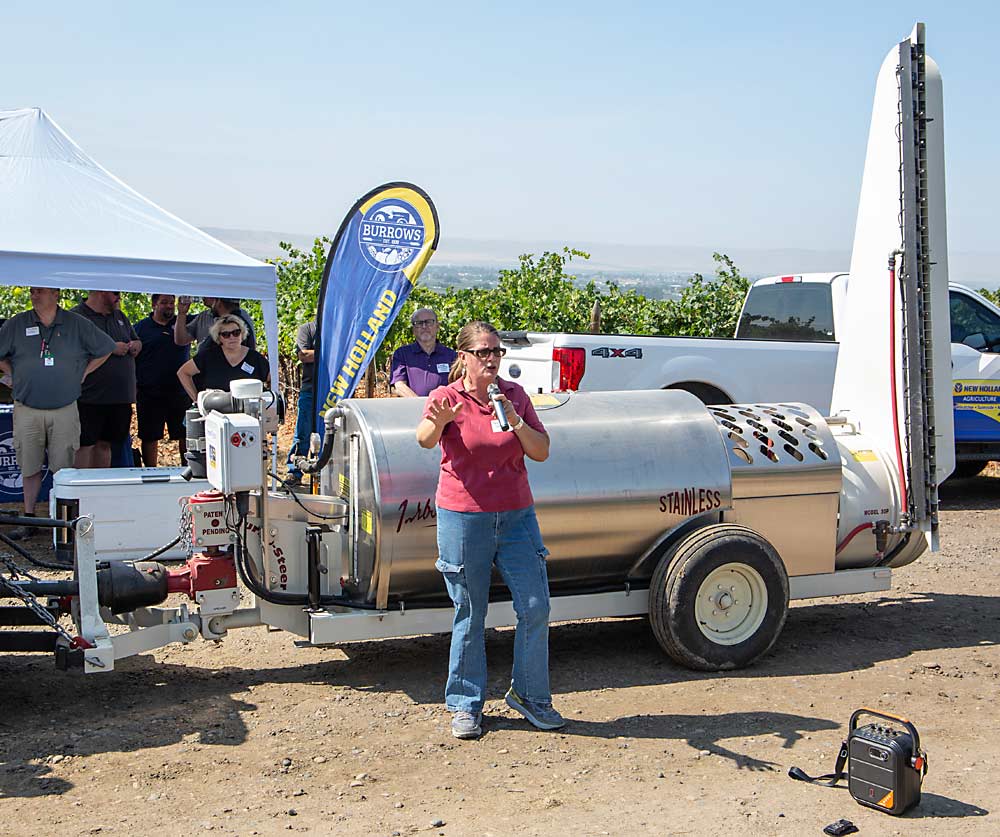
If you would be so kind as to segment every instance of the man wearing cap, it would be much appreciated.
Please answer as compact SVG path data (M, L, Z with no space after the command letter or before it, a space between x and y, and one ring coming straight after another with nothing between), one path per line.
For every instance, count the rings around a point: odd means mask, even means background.
M394 352L391 361L391 373L390 384L393 395L401 397L425 397L438 386L446 386L452 364L458 356L456 352L437 341L439 325L435 312L429 308L421 308L412 313L411 320L415 342L402 346Z
M121 293L117 291L90 291L86 300L73 308L72 312L84 317L111 338L115 344L112 355L83 385L78 402L81 429L80 446L76 456L76 468L110 468L113 449L121 447L129 437L133 405L136 399L135 357L141 350L142 344L132 325L119 307Z
M23 476L24 509L26 516L33 516L43 476L42 468L47 452L49 469L53 472L72 465L80 440L80 424L77 402L83 381L106 361L115 347L114 341L87 320L58 306L60 290L33 286L30 290L32 309L9 318L0 329L0 369L12 376L14 401L14 443L17 460ZM29 527L23 530L5 533L14 537L31 537L38 531Z

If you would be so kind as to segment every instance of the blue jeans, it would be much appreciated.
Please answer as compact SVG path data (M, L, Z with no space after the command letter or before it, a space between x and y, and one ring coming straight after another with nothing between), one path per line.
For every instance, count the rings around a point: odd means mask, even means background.
M551 704L548 663L549 593L545 557L548 553L543 544L534 509L530 507L504 512L459 512L437 508L437 534L439 557L435 567L442 573L455 608L445 700L448 710L481 713L484 704L487 682L485 628L492 568L495 564L511 593L517 618L514 646L513 686L522 698L535 703Z
M313 419L314 395L312 391L300 391L297 404L297 416L294 441L290 448L287 463L287 470L290 475L298 477L302 476L301 472L293 465L293 456L307 456L309 449L309 442L313 426Z

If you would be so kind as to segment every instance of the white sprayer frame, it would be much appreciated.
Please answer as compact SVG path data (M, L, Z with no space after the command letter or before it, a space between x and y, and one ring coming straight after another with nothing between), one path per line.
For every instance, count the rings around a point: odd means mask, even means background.
M96 598L96 562L81 558L87 547L78 540L78 561L81 571L80 621L81 635L96 647L84 654L86 673L113 671L114 661L176 642L187 643L201 635L216 638L229 629L267 625L305 637L310 645L325 646L351 642L447 633L451 630L455 611L452 606L381 611L342 608L313 612L258 602L258 606L215 617L188 612L188 607L141 609L134 613L139 617L128 621L130 631L110 638ZM595 594L553 596L550 605L550 623L597 618L640 616L648 613L649 590L633 590ZM887 568L847 569L825 574L789 578L790 600L886 591L891 588L891 570ZM486 621L487 628L512 627L517 620L511 601L490 603Z

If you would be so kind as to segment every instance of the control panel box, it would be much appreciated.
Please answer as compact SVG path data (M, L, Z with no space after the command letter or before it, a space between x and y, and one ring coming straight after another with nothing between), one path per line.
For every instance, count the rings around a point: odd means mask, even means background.
M213 411L205 419L205 433L207 468L207 477L210 485L225 495L260 488L262 483L262 449L260 424L256 419L243 413L223 414Z

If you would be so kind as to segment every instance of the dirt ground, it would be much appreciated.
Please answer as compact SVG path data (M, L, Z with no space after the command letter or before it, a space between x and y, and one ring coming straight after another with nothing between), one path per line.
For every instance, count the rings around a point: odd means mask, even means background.
M558 625L551 632L552 683L557 706L571 721L563 732L536 732L501 702L512 661L512 630L492 631L488 639L491 696L480 741L453 740L442 702L448 643L446 636L352 644L336 649L296 648L292 636L259 628L234 631L223 644L194 643L123 661L109 676L58 672L47 655L0 656L0 834L183 834L206 831L228 834L520 835L809 835L842 816L855 821L863 835L1000 834L999 717L1000 557L992 539L1000 527L1000 477L982 477L948 484L943 492L942 550L897 573L893 592L795 604L774 651L751 669L727 674L692 673L673 664L661 653L644 619L604 620ZM794 764L813 774L830 771L852 709L865 705L905 714L916 722L930 757L922 804L902 819L858 807L845 791L792 782L785 773Z

